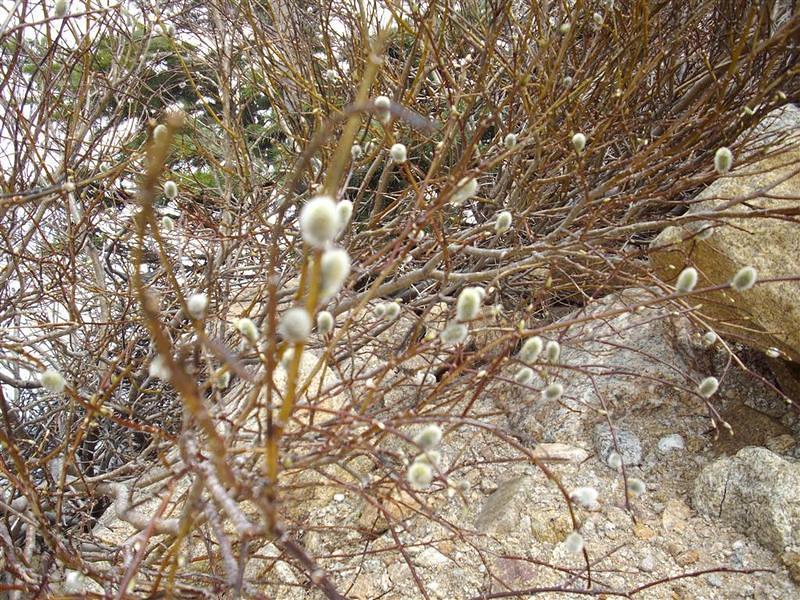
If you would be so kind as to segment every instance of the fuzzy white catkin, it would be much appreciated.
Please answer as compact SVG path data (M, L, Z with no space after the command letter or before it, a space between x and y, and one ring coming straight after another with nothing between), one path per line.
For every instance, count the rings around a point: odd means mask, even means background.
M747 266L740 269L733 277L730 284L733 289L739 292L742 292L751 289L755 284L757 280L757 271L751 266Z
M781 356L781 350L776 347L769 347L765 352L766 356L770 357L771 358L777 358Z
M282 317L279 324L278 331L281 336L288 341L294 343L305 342L310 334L312 324L308 312L303 308L297 306L286 311Z
M391 106L391 102L390 98L384 95L375 97L374 102L375 108L381 111L388 111Z
M634 496L640 496L644 494L646 490L646 485L641 479L635 478L628 478L627 487L629 492Z
M430 464L425 462L415 461L408 469L407 477L409 482L416 487L425 488L429 486L433 480L433 470Z
M463 177L458 183L450 201L455 206L459 206L474 196L475 196L478 190L478 184L477 179L469 177Z
M596 488L586 486L584 487L580 487L573 489L570 493L570 498L576 503L586 508L591 508L596 507L599 494Z
M533 370L529 367L521 367L516 373L514 377L515 382L520 385L527 385L533 380L534 374Z
M558 400L562 396L563 392L563 386L559 383L552 383L546 386L542 392L543 399L550 401Z
M460 344L466 340L468 333L468 329L465 324L456 322L450 322L441 333L440 336L442 343L446 346L450 346Z
M615 470L621 469L622 464L622 458L620 454L613 450L607 457L606 461L609 467Z
M161 220L161 228L163 232L168 233L172 232L175 228L174 222L172 218L168 216L164 216Z
M206 294L202 293L197 293L191 295L187 300L187 308L190 316L195 319L200 319L204 316L208 303L208 298Z
M512 149L517 144L518 138L517 134L513 133L508 133L504 138L503 142L505 147L508 149Z
M518 356L521 361L526 364L531 364L537 360L543 349L544 343L541 337L537 336L534 336L526 340L521 349Z
M495 232L499 234L507 231L510 229L512 222L512 214L508 211L503 211L497 214L494 227Z
M230 371L220 371L216 373L214 384L217 388L222 389L226 389L230 383L231 375Z
M390 151L390 157L395 163L402 164L407 161L407 149L405 145L401 143L396 143L391 146Z
M333 199L329 196L322 195L311 198L302 208L299 218L299 224L303 240L314 248L323 248L334 239L340 228L340 217L337 211L337 206Z
M351 148L351 157L353 160L357 160L361 158L363 155L363 148L358 144L354 144Z
M687 293L692 291L696 286L698 279L698 273L696 269L692 267L687 267L682 270L677 279L676 284L676 290L680 293Z
M386 303L378 303L373 309L374 314L379 318L381 318L385 315L386 311Z
M441 461L441 452L434 450L427 450L415 458L415 462L419 462L433 466L438 466Z
M717 334L712 331L707 331L703 337L703 341L706 346L711 346L715 344L718 338Z
M341 234L350 222L353 210L353 203L349 200L341 200L336 206L339 223L338 234Z
M459 295L457 302L456 311L457 320L461 322L474 320L479 315L482 297L480 288L472 287L468 287L463 289Z
M721 147L715 152L714 163L715 170L720 174L724 174L728 173L732 165L733 157L732 153L728 147Z
M66 384L64 378L57 370L48 369L38 374L38 378L43 388L53 393L60 393L64 391Z
M168 131L167 127L163 124L159 124L154 128L153 133L153 139L158 142L163 141L168 135Z
M413 441L417 444L424 450L430 450L438 446L442 439L443 433L441 427L435 424L429 424L423 428L414 436Z
M163 356L157 354L152 360L148 368L148 373L150 377L161 379L165 381L169 380L171 376L171 372L167 363Z
M571 141L573 146L578 153L580 153L585 149L586 141L586 137L583 133L575 133L572 137Z
M67 12L69 4L68 4L67 0L56 0L54 7L54 12L55 16L60 18L64 16Z
M317 316L317 330L320 335L325 335L331 332L334 328L335 320L332 314L328 311L320 311Z
M396 319L400 315L401 307L399 303L393 301L385 304L384 316L387 320L392 321Z
M594 12L592 16L594 22L599 26L603 25L604 21L604 18L602 14L598 12Z
M573 531L567 537L564 542L565 549L569 552L573 554L578 554L583 550L584 544L584 540L582 536L577 532Z
M719 385L717 378L711 376L703 379L698 386L698 393L705 398L709 398L715 394L718 389Z
M338 248L326 250L321 259L321 291L324 298L327 300L339 292L350 273L351 267L350 257L344 249Z
M258 336L258 329L255 323L249 318L245 317L238 320L236 326L239 332L247 339L253 342L257 340Z
M559 360L561 352L561 348L559 342L551 340L546 343L544 351L547 361L551 363L555 363Z
M281 356L280 361L281 366L285 369L288 370L293 359L295 355L294 348L290 347L285 349L285 350Z
M178 193L178 186L174 181L170 180L165 182L163 188L165 196L169 199L173 199L177 197Z

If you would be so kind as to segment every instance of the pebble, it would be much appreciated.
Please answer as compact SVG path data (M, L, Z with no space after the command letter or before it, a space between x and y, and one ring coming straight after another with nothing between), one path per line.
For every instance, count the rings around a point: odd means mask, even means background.
M533 456L537 458L569 462L575 464L580 464L588 458L589 453L582 448L561 443L539 443L533 451Z
M644 572L650 572L654 571L655 567L655 561L654 557L650 554L644 556L641 560L639 564L639 569Z
M342 493L336 493L335 495L334 493L333 499L337 502L341 502L345 500L345 495Z
M677 564L684 567L695 563L701 558L698 551L694 549L691 549L677 556L675 560Z
M663 437L658 441L657 446L659 452L666 454L673 451L684 450L686 446L683 437L679 434L671 434Z
M449 559L440 552L440 551L433 547L428 547L417 556L415 560L416 564L423 567L435 567L449 562Z
M633 432L619 427L615 427L615 434L619 453L625 465L637 465L641 463L642 457L642 448L640 440ZM611 453L617 451L614 446L614 442L609 425L606 423L602 423L596 426L594 433L594 444L597 453L604 462L608 465L608 458Z
M498 489L498 484L493 480L489 478L482 478L479 485L481 491L488 494L493 492Z

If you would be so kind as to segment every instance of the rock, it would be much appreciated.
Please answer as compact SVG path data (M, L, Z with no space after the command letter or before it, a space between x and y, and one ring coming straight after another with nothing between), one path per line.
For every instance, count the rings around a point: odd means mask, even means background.
M502 529L504 523L510 515L510 509L512 504L523 487L530 482L529 478L523 477L518 477L502 483L486 500L481 510L476 519L475 528L482 532L487 532L491 530Z
M668 532L673 530L680 531L685 530L687 522L691 513L690 509L681 499L671 499L667 501L661 516L662 524L663 529Z
M793 436L789 434L782 434L768 439L766 443L766 447L773 452L777 454L788 454L797 444L797 443Z
M696 563L700 558L699 552L695 549L691 549L687 551L680 554L675 558L676 564L683 567Z
M451 562L449 558L443 554L436 548L431 546L426 548L416 556L414 563L422 567L434 568Z
M637 465L641 463L642 453L641 443L639 439L633 432L619 427L615 427L613 437L611 429L607 423L600 423L595 427L594 434L594 442L597 453L604 462L608 465L608 459L612 452L616 452L621 456L622 460L625 465ZM614 442L614 437L616 437L616 449Z
M781 559L783 563L787 568L791 577L796 583L800 584L800 551L788 550L781 555Z
M573 444L590 436L591 426L604 420L602 398L615 420L626 415L648 417L668 393L667 386L652 384L657 381L685 386L686 378L700 377L693 355L697 352L692 345L693 325L684 317L673 317L667 307L648 308L640 312L633 311L610 318L600 316L621 311L654 297L655 291L639 289L625 291L605 297L558 320L567 323L580 319L580 324L567 326L561 338L561 364L578 368L569 370L563 397L554 401L546 401L537 395L532 399L530 390L511 383L517 366L510 367L507 382L499 380L488 387L495 403L507 413L511 432L525 443L557 442ZM660 358L667 354L674 368ZM534 381L532 385L541 386L542 382ZM691 395L685 394L686 400L691 402Z
M708 219L698 223L669 227L660 233L651 245L651 260L657 272L665 281L672 282L684 266L691 264L701 273L697 288L726 284L739 269L745 266L754 266L760 279L791 276L800 274L800 239L795 222L778 218L747 218L747 214L760 209L795 210L800 190L800 175L796 171L800 148L796 144L752 164L733 169L729 176L719 178L699 194L687 215L708 214ZM777 347L795 361L800 360L800 280L761 284L741 293L728 289L697 295L693 299L703 303L703 314L713 318L716 330L745 340L755 348ZM780 116L767 117L760 133L773 145L764 149L775 150L776 132L791 130L795 135L800 129L800 109L785 106ZM694 234L699 227L714 224L713 234L701 241ZM717 209L744 216L715 217L713 213ZM748 197L747 205L742 203L726 206L733 198ZM770 198L763 197L763 190L768 190Z
M724 420L731 425L734 433L730 435L727 431L722 431L717 439L713 441L712 446L715 454L733 455L745 447L765 446L769 440L787 433L787 428L775 419L742 403L733 405L729 408L721 410L721 415Z
M658 450L663 454L667 454L673 451L685 449L685 442L683 438L680 434L671 434L661 438L658 442L657 445Z
M655 570L655 559L652 554L646 554L639 563L638 567L641 571L646 572L651 572Z
M652 289L629 289L602 298L560 319L563 329L559 336L561 347L560 367L546 366L546 376L555 375L565 387L562 397L549 402L529 388L539 389L545 383L537 376L528 388L515 384L512 379L520 364L512 360L505 375L487 385L487 396L506 414L510 431L526 445L535 446L548 442L582 446L591 437L595 424L607 422L606 410L614 424L625 423L625 428L641 439L655 439L668 433L688 433L678 428L686 426L686 419L676 420L675 406L682 406L680 411L701 414L708 410L693 390L697 382L712 374L721 375L728 359L720 344L710 348L699 343L700 331L685 315L674 313L669 305L655 305L637 309L641 303L651 301L662 293ZM765 382L738 369L726 369L718 395L734 403L745 403L751 396L780 397Z
M498 484L494 480L487 477L482 477L479 484L479 488L482 492L487 494L495 492L498 488Z
M551 509L537 510L530 515L531 532L532 538L539 542L553 544L557 544L563 541L572 530L572 526L568 514L560 507L555 507Z
M800 545L800 467L797 463L788 461L763 448L750 447L741 450L733 457L721 458L705 467L695 481L692 498L695 509L714 518L721 518L738 530L751 536L777 553L783 553L787 547Z
M413 496L407 492L391 486L375 490L374 497L380 506L376 506L372 503L365 502L360 516L358 520L358 526L362 529L376 533L381 533L387 530L390 525L404 521L415 514L417 503Z
M656 532L650 527L642 523L638 522L633 525L633 531L635 536L639 539L646 541L653 539L656 535Z
M567 444L557 443L542 443L537 445L532 452L534 457L548 461L561 461L575 464L579 464L586 460L589 455L587 451L581 448Z

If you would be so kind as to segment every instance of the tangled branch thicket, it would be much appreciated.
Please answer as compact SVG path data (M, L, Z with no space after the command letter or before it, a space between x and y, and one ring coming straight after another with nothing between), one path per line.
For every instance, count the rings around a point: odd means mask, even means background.
M78 581L117 596L184 597L220 594L266 597L279 558L303 577L293 585L341 598L334 557L307 549L309 531L347 536L367 556L376 531L350 527L334 533L308 520L297 505L327 485L361 496L396 541L391 551L414 572L398 528L409 513L387 509L383 497L400 497L404 511L440 524L460 543L484 553L480 535L447 522L434 508L443 491L463 500L465 474L479 464L467 453L440 468L430 436L483 432L505 448L506 461L535 463L564 494L564 507L578 529L573 500L532 446L487 423L476 401L518 358L519 347L534 335L553 342L569 324L557 319L612 291L641 286L653 291L648 302L687 311L691 297L656 277L647 260L650 240L668 224L713 223L708 214L686 212L695 194L715 179L714 152L729 146L738 166L764 156L752 126L771 110L797 98L799 16L776 2L736 0L545 2L208 1L38 2L19 0L0 11L0 233L0 411L0 543L4 573L0 589L23 598L54 594ZM352 215L335 244L347 251L343 289L325 294L325 250L303 240L298 223L301 208L315 195L352 201ZM112 512L135 531L119 554L95 535L98 518ZM331 332L306 335L284 319L291 306L304 306L313 319L324 309L336 319ZM569 543L586 557L583 570L567 569L562 589L591 590L591 554L576 537ZM560 372L557 347L529 361L536 372ZM454 305L464 289L476 288L481 311ZM157 484L157 503L139 507L135 491ZM535 402L540 392L525 371L517 380ZM569 394L568 376L563 387L545 387L548 397ZM491 577L484 592L514 589Z

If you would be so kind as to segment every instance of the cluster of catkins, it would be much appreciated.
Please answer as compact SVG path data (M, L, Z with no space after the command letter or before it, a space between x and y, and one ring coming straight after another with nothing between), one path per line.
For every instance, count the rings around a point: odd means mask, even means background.
M313 249L322 251L320 262L321 279L319 283L320 300L324 303L331 299L341 290L351 270L351 261L347 251L333 244L350 221L353 209L352 203L346 199L337 203L331 196L319 195L309 200L302 208L299 218L299 223L302 239ZM301 343L306 341L312 329L312 316L305 307L296 306L286 311L281 318L278 329L279 334L289 343ZM317 329L322 336L331 333L335 323L333 316L329 311L320 311L316 317ZM241 331L241 320L239 324Z
M437 448L443 437L443 431L437 424L430 424L421 429L412 440L422 451L415 459L408 469L407 474L408 481L417 488L427 488L432 482L434 478L434 468L438 467L441 459L441 455Z
M530 384L534 378L534 371L531 366L538 361L554 364L559 362L561 351L560 342L553 340L544 341L540 336L532 336L526 340L518 354L518 360L524 364L516 373L514 379L517 384L525 386ZM551 382L541 392L543 400L553 401L558 400L562 395L564 391L563 385L557 382Z

